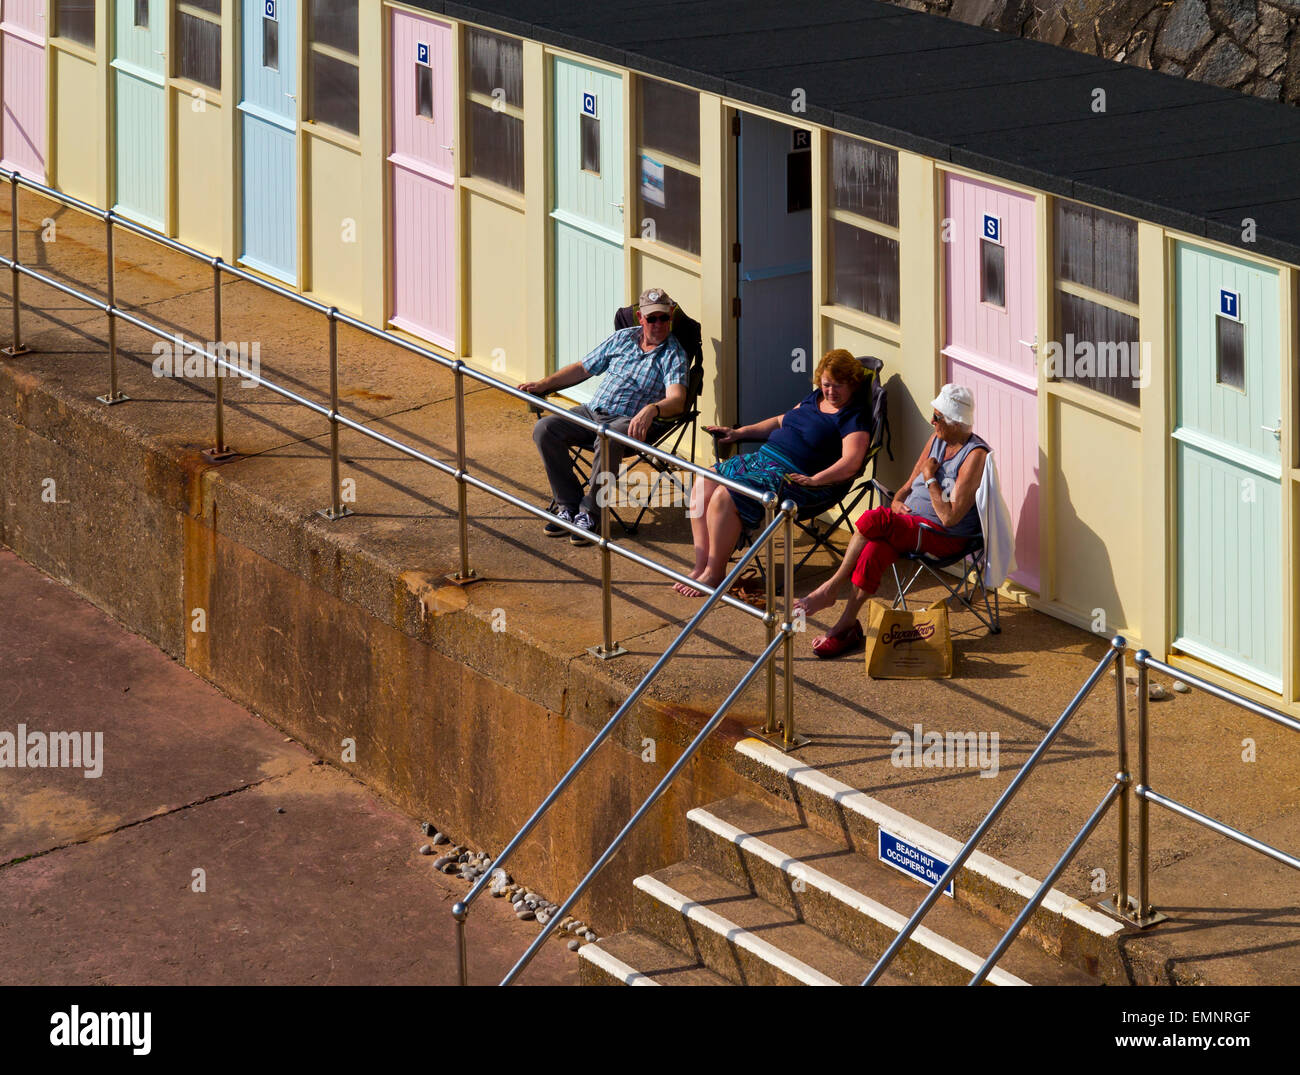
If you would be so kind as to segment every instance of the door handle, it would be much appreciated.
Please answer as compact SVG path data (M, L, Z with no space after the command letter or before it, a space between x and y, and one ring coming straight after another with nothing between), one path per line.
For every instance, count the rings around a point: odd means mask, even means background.
M1038 346L1037 341L1036 335L1033 342L1021 340L1017 341L1022 345L1028 347L1036 354Z
M1261 429L1266 432L1271 433L1280 438L1281 428L1281 420L1279 416L1277 428L1261 426Z
M286 92L285 95L288 99L295 100L296 102L296 95L291 93Z
M610 202L609 205L617 208L621 212L625 210L624 202L620 200L621 201L615 202Z
M449 152L454 152L454 144L452 145L441 145L441 148Z

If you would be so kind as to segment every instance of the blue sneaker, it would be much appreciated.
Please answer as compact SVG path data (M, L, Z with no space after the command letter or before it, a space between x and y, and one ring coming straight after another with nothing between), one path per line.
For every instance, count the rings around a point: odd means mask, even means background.
M597 526L591 515L585 511L579 511L573 521L576 526L596 537L597 531ZM576 546L585 546L593 543L593 539L579 536L570 532L570 543Z
M559 537L571 533L557 521L548 521L544 527L544 534L549 537ZM573 513L567 508L559 507L555 512L556 519L565 523L573 523L574 519Z

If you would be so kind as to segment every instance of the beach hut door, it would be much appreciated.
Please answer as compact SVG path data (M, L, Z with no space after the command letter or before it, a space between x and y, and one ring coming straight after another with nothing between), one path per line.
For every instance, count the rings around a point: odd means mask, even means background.
M1278 274L1230 256L1179 243L1177 250L1177 353L1174 437L1178 495L1177 620L1176 648L1277 692L1282 689L1281 469L1281 396Z
M737 142L737 362L737 423L747 424L786 412L811 390L811 376L819 357L811 355L813 318L812 263L811 164L811 132L741 112Z
M4 108L0 137L3 154L0 164L38 182L45 181L46 133L45 15L43 0L3 0L0 34L2 38L3 96Z
M395 10L392 15L391 97L392 107L390 166L393 217L392 324L448 349L455 348L455 157L452 88L452 30L448 24Z
M622 81L617 75L558 58L554 62L553 130L554 134L552 225L554 229L554 367L559 368L582 358L611 333L615 310L626 303L624 258L625 210ZM564 392L566 396L585 404L593 397L599 379L593 378ZM646 285L663 284L655 280L645 280Z
M112 61L116 125L114 181L115 210L160 231L166 231L167 165L165 156L166 134L166 10L164 0L118 0L114 7L114 44Z
M1037 367L1038 341L1034 198L951 173L945 179L944 243L946 299L945 380L970 387L975 397L975 429L996 451L998 472L1016 536L1014 580L1035 591L1039 590L1039 512Z
M292 285L297 281L298 254L297 141L298 102L297 97L297 0L243 0L241 98L238 106L242 157L242 215L240 260L249 266Z

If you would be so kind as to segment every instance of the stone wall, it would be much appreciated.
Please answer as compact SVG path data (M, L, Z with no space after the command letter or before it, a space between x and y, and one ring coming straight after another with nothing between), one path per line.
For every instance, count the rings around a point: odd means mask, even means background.
M1293 104L1300 101L1300 0L1010 0L889 0L898 6L946 16L960 21L1147 68Z

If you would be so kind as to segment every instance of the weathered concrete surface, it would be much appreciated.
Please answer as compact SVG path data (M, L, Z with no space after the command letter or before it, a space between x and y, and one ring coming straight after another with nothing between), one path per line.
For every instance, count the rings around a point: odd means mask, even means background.
M0 550L0 662L5 688L0 701L0 731L92 731L103 735L102 772L89 780L72 768L0 769L0 984L455 984L457 961L450 906L468 886L433 871L416 823L347 776L327 766L57 583ZM504 901L487 899L470 924L472 982L495 983L532 940L538 927L518 920ZM577 959L558 941L545 946L521 980L533 984L577 984Z
M485 580L462 591L441 581L458 563L454 488L446 477L350 430L342 433L343 477L355 481L355 516L330 524L313 513L329 502L326 422L278 401L265 389L230 388L228 443L250 454L217 468L200 461L211 434L211 383L156 380L144 338L123 362L122 385L135 401L106 409L92 399L104 390L105 361L70 331L28 311L28 334L49 348L0 365L0 540L64 580L223 689L401 804L497 851L698 607L651 573L615 558L614 634L631 653L607 664L585 653L599 638L599 551L541 537L537 519L471 489L471 561ZM820 663L800 638L795 661L798 724L816 740L797 757L958 838L968 834L1095 664L1105 642L1018 606L1006 610L1003 635L989 638L965 615L955 616L958 675L950 681L881 683L865 679L859 657ZM555 899L576 881L740 676L764 638L761 624L736 610L717 610L520 853L517 874ZM1250 830L1277 826L1283 846L1300 846L1295 804L1300 758L1279 732L1200 696L1180 696L1152 707L1156 787ZM1085 707L983 849L1034 876L1043 876L1103 793L1114 771L1114 704L1109 682ZM765 785L731 746L763 714L760 679L580 908L605 933L626 923L632 877L683 857L686 808ZM453 395L446 373L394 347L346 337L340 375L347 411L445 461L454 458ZM529 437L532 417L515 402L478 388L468 392L470 470L527 500L544 503L542 469ZM274 331L288 345L263 347L263 372L317 398L327 381L318 344L320 325L290 305L242 286L226 288L226 321ZM920 722L926 731L998 732L1001 766L996 779L981 779L974 769L907 769L891 765L892 735ZM195 336L205 334L212 296L149 253L148 272L120 271L152 309ZM1299 975L1289 882L1250 887L1261 898L1249 948L1276 973ZM1106 822L1065 874L1059 887L1086 900L1101 869L1115 884L1114 822ZM1219 839L1159 815L1152 826L1156 901L1163 869ZM684 566L689 534L679 509L652 513L634 547ZM41 501L43 478L55 477L59 504ZM1257 741L1257 761L1240 760L1245 737ZM342 739L356 740L356 762L342 762ZM1225 950L1238 944L1227 926L1213 941ZM24 299L38 306L49 297L25 283ZM194 609L204 610L206 631L192 631Z

